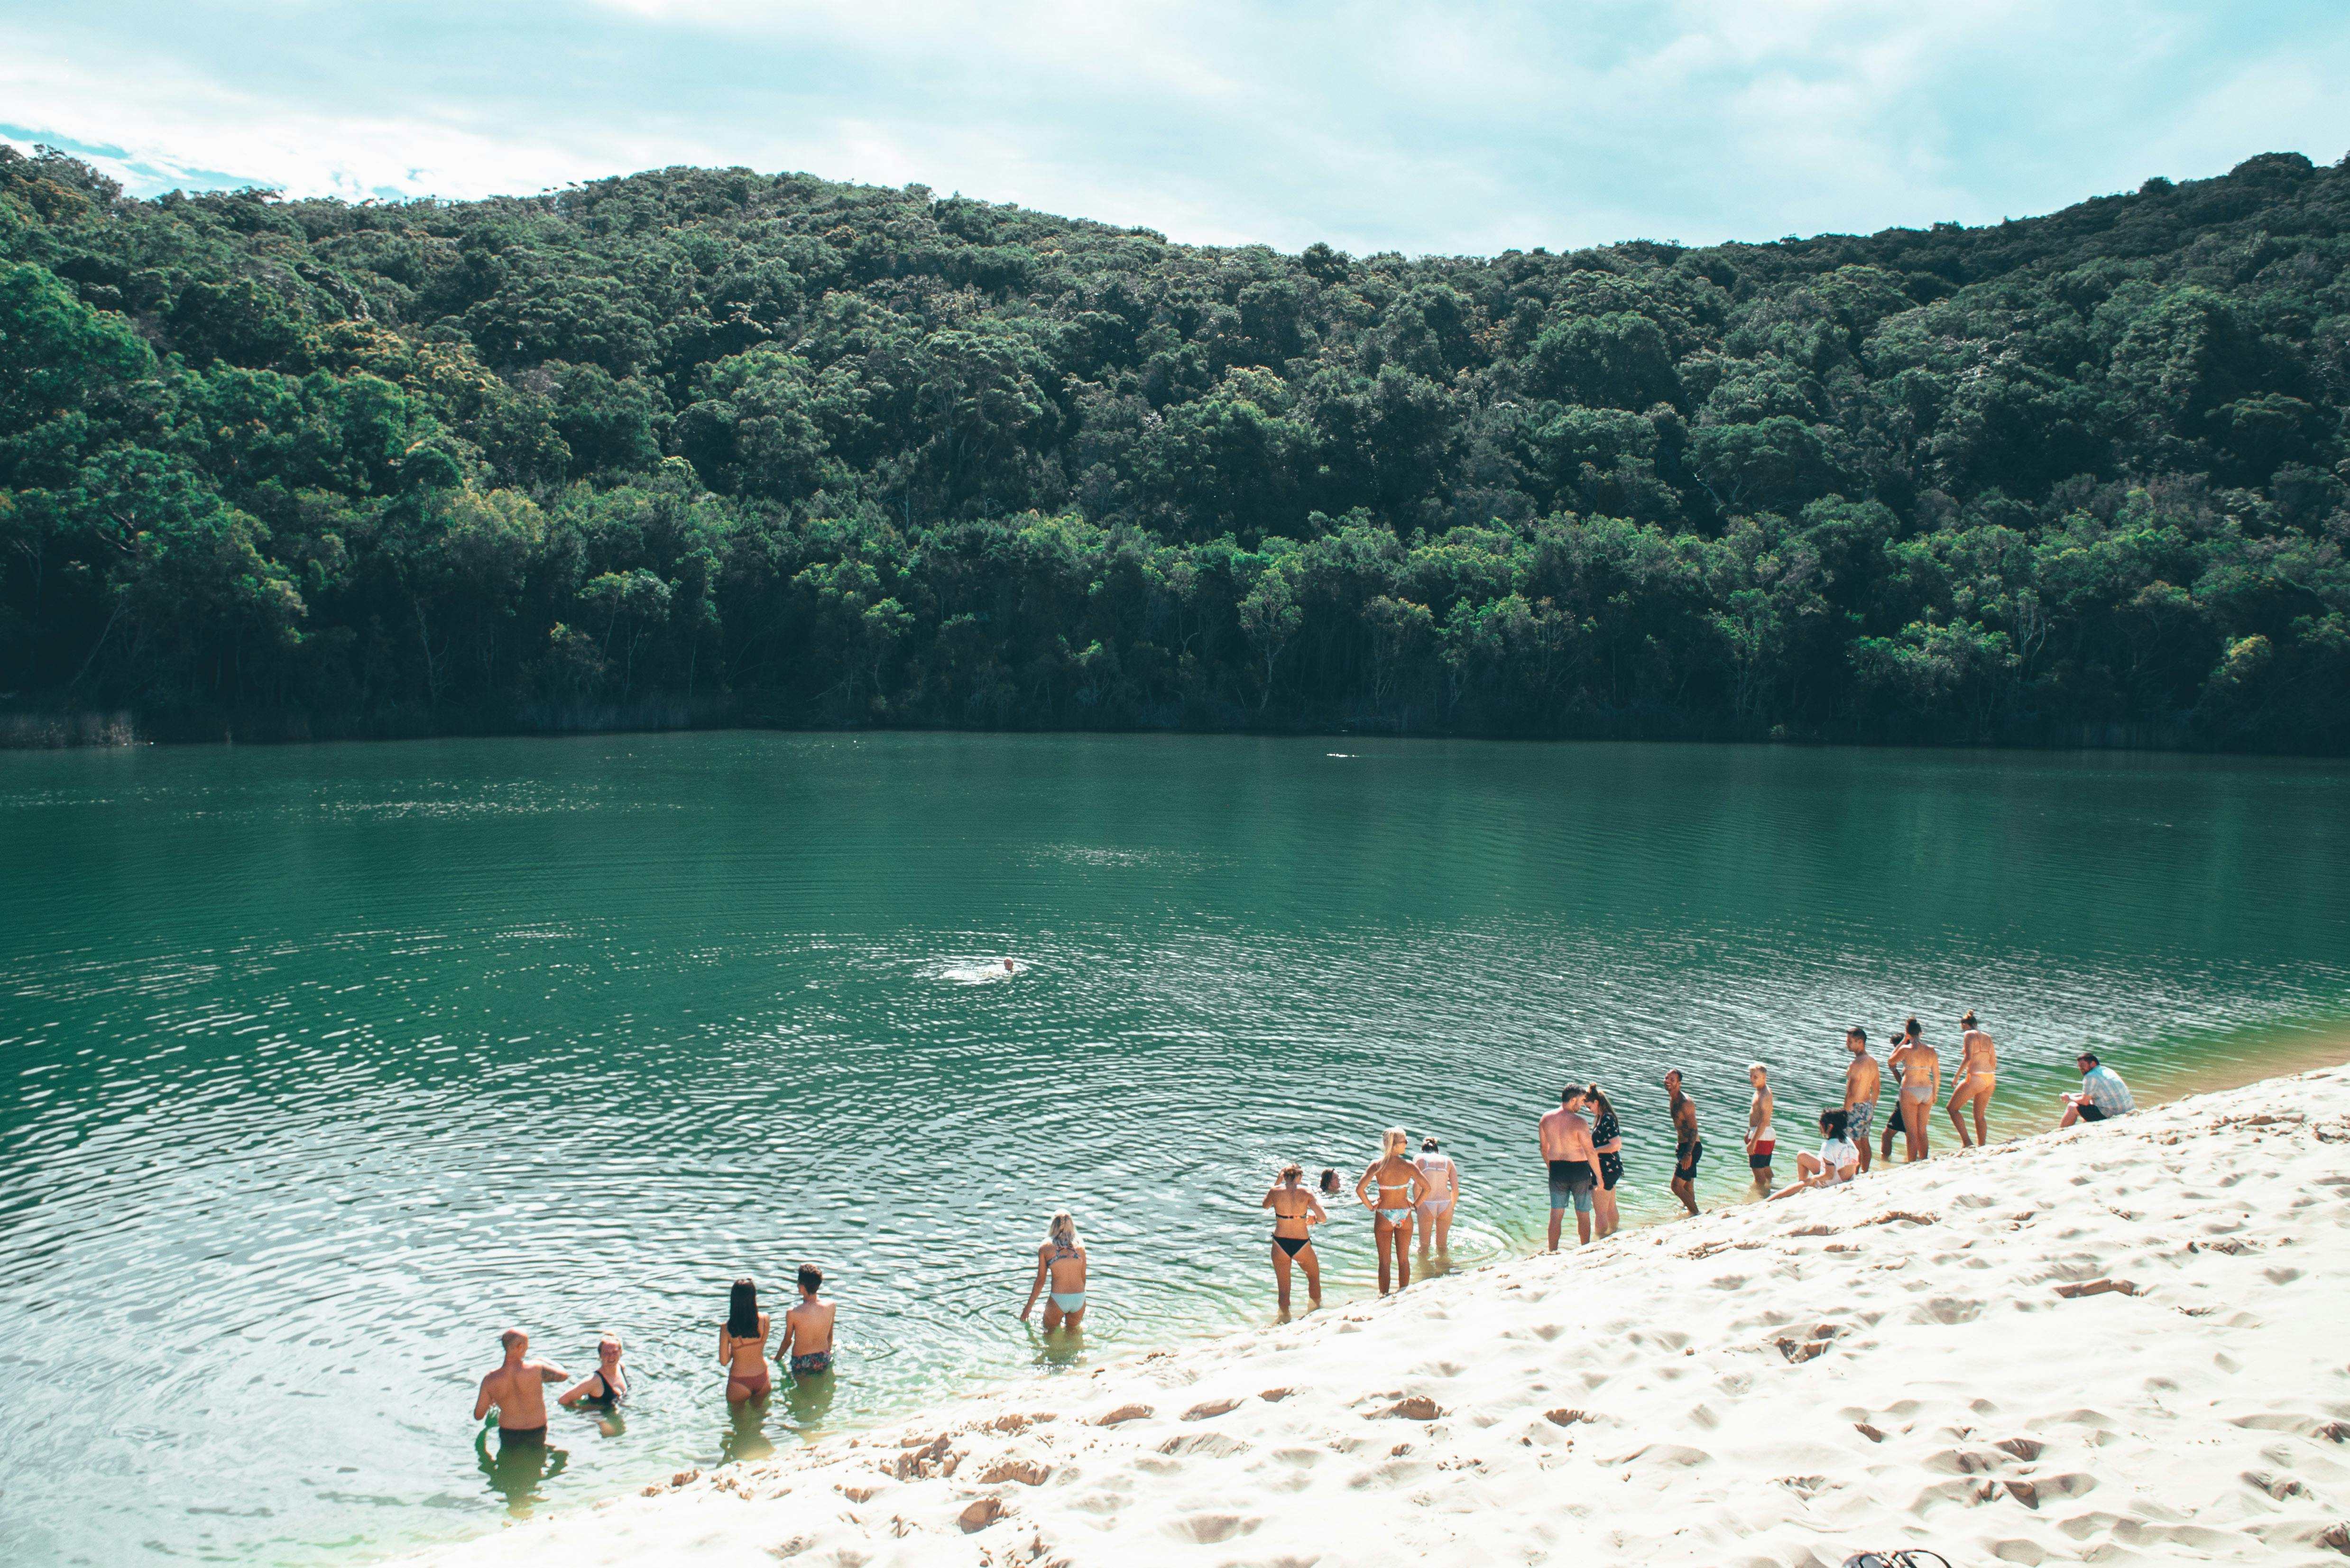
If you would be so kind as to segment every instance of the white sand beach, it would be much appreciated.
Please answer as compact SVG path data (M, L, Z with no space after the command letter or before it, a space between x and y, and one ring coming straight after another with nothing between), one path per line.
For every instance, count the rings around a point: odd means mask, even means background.
M1960 1568L2003 1562L2341 1563L2350 1536L2350 1067L2334 1066L1872 1175L1849 1187L1631 1231L1580 1251L1520 1259L1417 1284L1397 1296L935 1409L890 1428L702 1475L429 1554L433 1564L983 1565L1534 1563L1840 1564L1853 1552L1927 1545Z

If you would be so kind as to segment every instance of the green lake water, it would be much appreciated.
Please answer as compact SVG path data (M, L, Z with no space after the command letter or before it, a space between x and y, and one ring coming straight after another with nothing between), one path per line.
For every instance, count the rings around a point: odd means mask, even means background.
M1165 1342L1270 1317L1263 1189L1282 1159L1359 1170L1387 1124L1438 1134L1464 1169L1456 1268L1528 1248L1546 1210L1531 1126L1569 1076L1610 1085L1625 1122L1627 1218L1662 1215L1671 1139L1658 1075L1682 1066L1710 1135L1704 1197L1734 1197L1747 1061L1773 1064L1786 1130L1841 1082L1841 1029L1918 1014L1944 1048L1971 1005L2002 1044L2002 1126L2045 1127L2077 1048L2095 1045L2146 1095L2319 1037L2350 1016L2350 768L2263 759L1212 738L729 734L0 755L0 1559L19 1565L168 1559L334 1564L396 1553L986 1386L1062 1377ZM509 1322L577 1373L606 1328L627 1338L636 1392L619 1429L558 1414L556 1474L500 1472L474 1449L471 1393ZM730 1421L712 1356L728 1281L751 1272L775 1300L801 1260L822 1262L840 1306L841 1369L829 1394ZM1014 1321L1046 1215L1070 1207L1094 1251L1087 1343L1049 1347ZM1354 1209L1321 1235L1336 1300L1367 1289L1368 1231Z

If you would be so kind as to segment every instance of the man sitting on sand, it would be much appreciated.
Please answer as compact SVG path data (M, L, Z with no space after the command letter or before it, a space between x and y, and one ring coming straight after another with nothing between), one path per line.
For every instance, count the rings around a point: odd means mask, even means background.
M1799 1182L1770 1195L1774 1200L1810 1188L1833 1186L1852 1180L1863 1154L1848 1137L1848 1123L1844 1112L1834 1107L1821 1111L1819 1124L1823 1140L1817 1154L1800 1150L1796 1158Z
M1775 1147L1774 1097L1769 1085L1766 1065L1758 1062L1750 1065L1749 1075L1752 1091L1750 1100L1749 1128L1744 1140L1757 1196L1768 1197L1771 1192L1773 1161Z
M2063 1095L2065 1108L2059 1125L2060 1128L2073 1127L2076 1121L2098 1122L2135 1111L2133 1097L2122 1078L2111 1069L2103 1065L2095 1054L2084 1052L2075 1061L2084 1077L2082 1093Z
M480 1423L494 1407L502 1444L543 1442L546 1435L548 1417L545 1407L544 1385L564 1380L568 1375L552 1363L527 1360L528 1336L525 1331L509 1327L500 1334L504 1357L500 1366L481 1378L473 1418Z
M1669 1107L1677 1139L1676 1160L1670 1189L1690 1216L1700 1211L1694 1192L1694 1179L1702 1147L1694 1105L1683 1093L1681 1074L1676 1069L1667 1071L1663 1082L1669 1095Z
M795 1377L816 1376L831 1371L836 1305L819 1300L817 1293L823 1282L822 1271L814 1264L803 1264L796 1274L802 1300L785 1314L784 1334L776 1355Z
M1562 1091L1559 1108L1543 1115L1538 1124L1538 1139L1548 1170L1550 1202L1548 1250L1555 1251L1560 1242L1564 1212L1569 1205L1575 1209L1579 1244L1590 1241L1594 1197L1602 1178L1590 1127L1580 1114L1586 1095L1580 1085L1572 1085Z
M1852 1057L1847 1068L1844 1097L1847 1131L1846 1135L1857 1149L1858 1171L1866 1172L1871 1165L1870 1128L1881 1091L1882 1077L1879 1064L1869 1055L1866 1032L1856 1024L1846 1030L1846 1045Z

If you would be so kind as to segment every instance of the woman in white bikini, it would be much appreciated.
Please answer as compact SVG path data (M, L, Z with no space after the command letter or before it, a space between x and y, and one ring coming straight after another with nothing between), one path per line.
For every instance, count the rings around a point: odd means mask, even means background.
M1906 1137L1907 1158L1912 1162L1929 1157L1929 1137L1930 1107L1939 1092L1941 1070L1939 1053L1923 1042L1919 1022L1912 1016L1904 1023L1908 1044L1899 1061L1901 1086L1898 1104Z
M1449 1233L1461 1191L1457 1163L1440 1151L1439 1139L1426 1136L1415 1164L1430 1183L1418 1207L1420 1224L1419 1251L1426 1256L1432 1241L1437 1254L1449 1254Z
M1991 1036L1979 1028L1976 1012L1970 1009L1960 1021L1962 1031L1962 1058L1960 1073L1946 1107L1965 1148L1987 1141L1986 1114L1996 1083L1997 1061L1996 1044ZM1971 1105L1975 1129L1970 1141L1962 1112Z
M1041 1293L1051 1287L1042 1325L1047 1334L1065 1326L1072 1330L1079 1328L1086 1310L1087 1251L1079 1237L1071 1213L1058 1210L1050 1220L1048 1238L1037 1249L1037 1269L1026 1303L1018 1315L1024 1323Z
M1383 1135L1383 1155L1359 1178L1356 1192L1365 1207L1374 1210L1374 1241L1378 1262L1378 1291L1383 1296L1389 1290L1389 1260L1392 1252L1397 1288L1408 1287L1409 1281L1409 1247L1416 1204L1432 1189L1429 1179L1408 1158L1409 1139L1402 1128L1388 1128Z
M1279 1181L1264 1195L1260 1207L1273 1210L1274 1218L1270 1257L1276 1278L1278 1307L1284 1318L1290 1313L1293 1262L1302 1265L1305 1272L1309 1302L1314 1307L1321 1305L1318 1259L1311 1240L1311 1227L1328 1219L1313 1189L1304 1185L1302 1168L1292 1162L1282 1168Z

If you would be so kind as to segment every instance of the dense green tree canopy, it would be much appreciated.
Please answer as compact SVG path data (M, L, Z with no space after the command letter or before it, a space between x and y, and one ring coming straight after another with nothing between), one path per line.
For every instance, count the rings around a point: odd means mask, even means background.
M665 170L520 200L351 205L250 191L134 201L73 159L0 151L0 701L20 711L132 709L154 732L322 733L671 722L1361 728L1475 733L2119 742L2336 751L2350 747L2350 172L2286 153L2018 223L1696 249L1650 243L1478 259L1208 248L966 199L731 170Z

